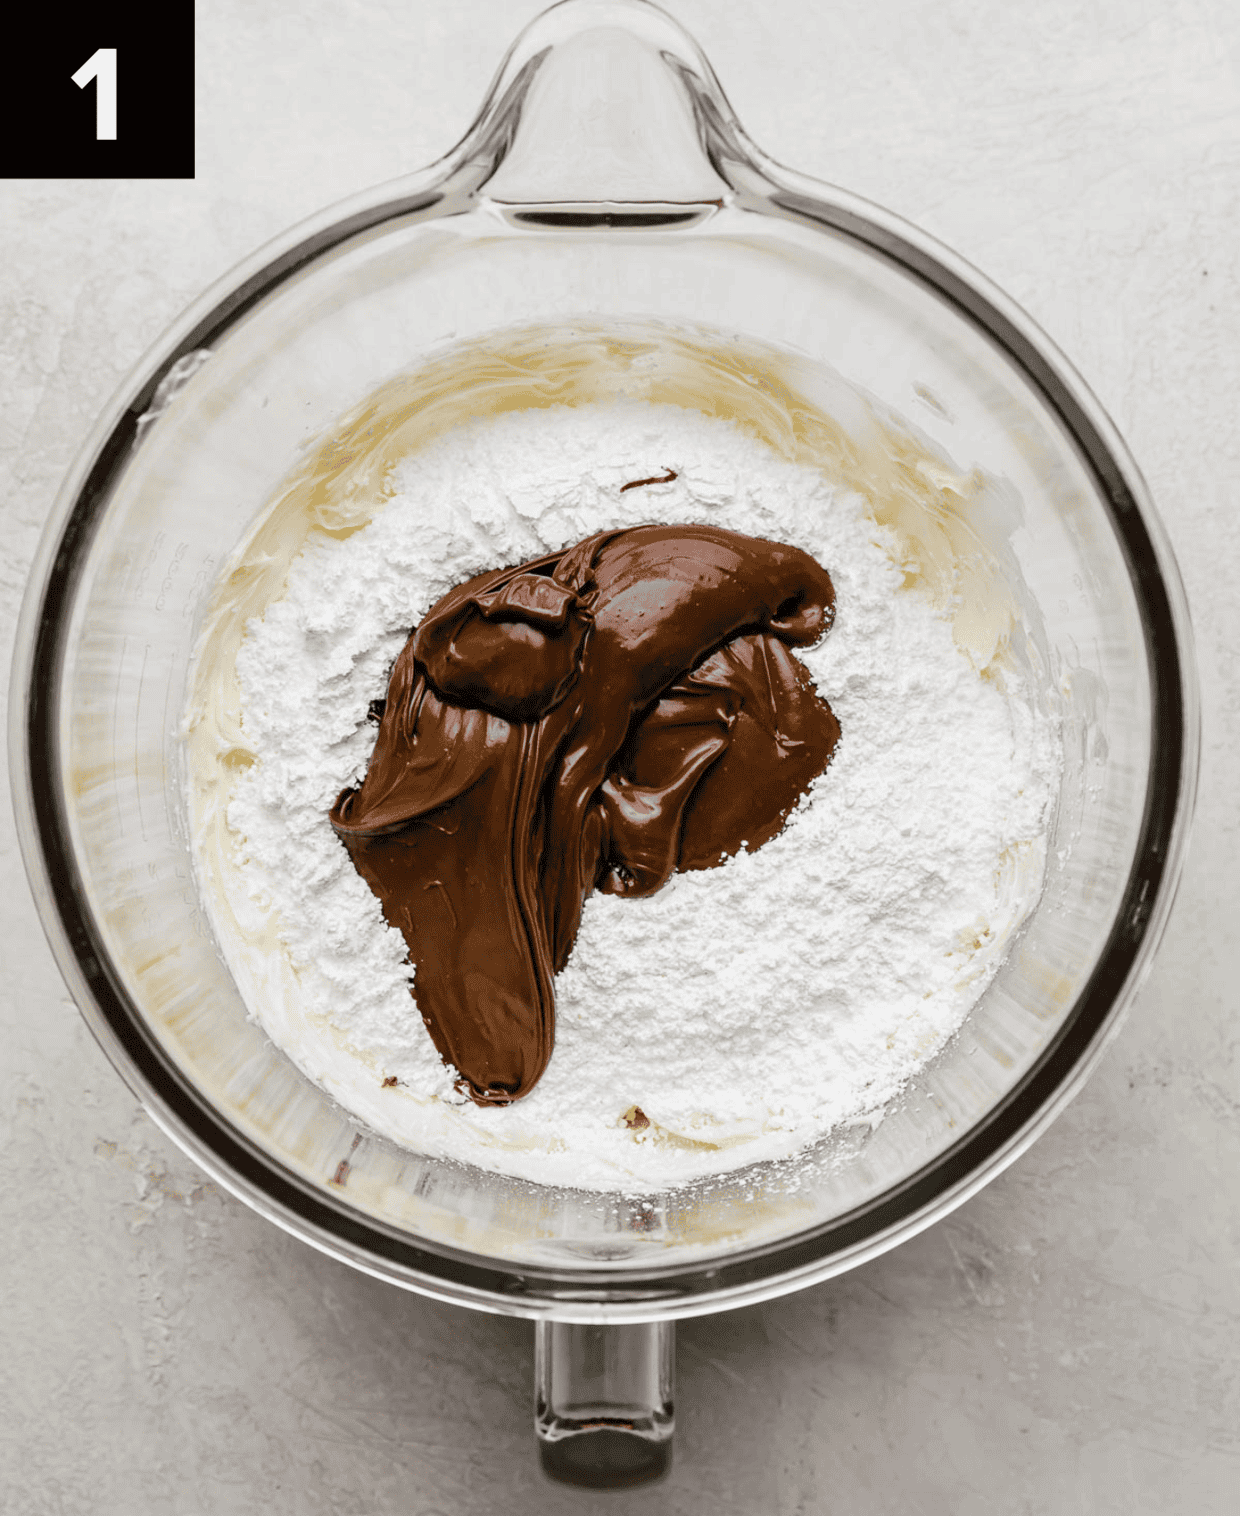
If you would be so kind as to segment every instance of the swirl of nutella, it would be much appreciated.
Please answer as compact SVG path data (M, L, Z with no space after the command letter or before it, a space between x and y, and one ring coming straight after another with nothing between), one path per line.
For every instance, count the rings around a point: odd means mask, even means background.
M329 816L359 871L407 942L416 977L413 994L438 1052L459 1072L458 1086L478 1104L506 1104L530 1092L547 1066L554 1041L554 976L568 960L590 891L642 896L660 888L677 869L705 869L770 840L831 757L839 724L789 647L816 643L834 619L834 592L827 572L802 550L709 526L638 527L596 535L568 550L471 579L442 597L411 635L394 666L372 757L362 786L342 792Z

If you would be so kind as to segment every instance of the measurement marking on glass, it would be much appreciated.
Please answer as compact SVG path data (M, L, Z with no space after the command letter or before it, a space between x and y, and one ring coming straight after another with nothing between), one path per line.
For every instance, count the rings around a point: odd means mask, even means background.
M93 79L96 84L96 140L117 140L117 48L99 48L91 56L71 77L79 88L83 88Z

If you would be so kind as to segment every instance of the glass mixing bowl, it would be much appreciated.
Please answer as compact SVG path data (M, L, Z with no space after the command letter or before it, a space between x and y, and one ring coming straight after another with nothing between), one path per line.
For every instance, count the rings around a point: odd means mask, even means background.
M196 303L146 357L94 428L64 485L38 555L19 631L11 725L18 820L27 867L56 958L92 1031L155 1121L218 1182L282 1227L350 1265L441 1300L538 1319L539 1425L550 1470L580 1480L639 1479L665 1466L671 1425L671 1324L678 1317L739 1306L820 1281L879 1254L946 1214L1012 1162L1081 1086L1139 986L1167 917L1184 852L1196 770L1198 715L1187 608L1171 553L1133 459L1080 378L1025 316L965 263L889 213L770 163L742 133L703 55L673 21L643 0L571 0L540 17L513 46L467 138L439 165L336 206L269 245ZM625 1197L538 1186L397 1147L375 1135L304 1078L251 1020L213 938L190 855L181 729L192 657L220 570L272 496L352 409L397 376L541 329L649 341L677 332L783 355L794 384L863 453L888 423L957 472L1000 485L960 497L957 523L974 533L1018 612L1021 653L1062 725L1065 761L1042 900L966 1025L877 1124L830 1136L796 1164L756 1165L685 1190Z

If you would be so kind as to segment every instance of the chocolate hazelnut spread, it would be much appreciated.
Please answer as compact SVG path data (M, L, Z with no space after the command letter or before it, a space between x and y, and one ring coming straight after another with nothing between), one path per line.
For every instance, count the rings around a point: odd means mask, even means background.
M591 890L636 897L658 890L677 869L703 869L771 839L832 754L840 727L789 647L816 643L833 621L834 595L827 571L802 550L709 526L646 526L592 536L569 550L474 578L446 594L415 629L395 663L365 781L337 798L330 820L416 964L415 998L437 1050L461 1074L460 1087L478 1104L507 1104L531 1091L550 1059L554 1033L554 976L567 962Z

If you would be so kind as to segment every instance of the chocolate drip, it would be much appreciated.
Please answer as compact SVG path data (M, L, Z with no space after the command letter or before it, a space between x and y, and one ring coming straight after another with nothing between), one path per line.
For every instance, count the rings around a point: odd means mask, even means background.
M675 470L668 469L662 476L652 476L630 481L620 487L620 494L632 489L652 485L672 482L679 476Z
M461 1074L460 1086L479 1104L506 1104L532 1090L551 1056L554 1030L553 977L568 959L590 890L637 896L657 890L676 869L703 869L772 838L831 755L840 729L789 647L814 643L830 626L835 600L828 573L800 550L706 526L649 527L595 535L567 552L480 576L448 593L427 615L396 659L366 780L338 798L330 819L393 926L403 931L416 970L415 996L436 1048Z

